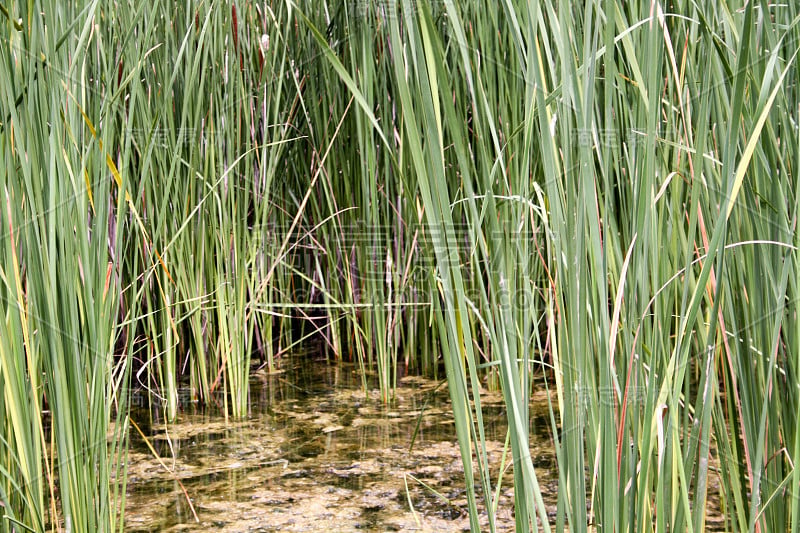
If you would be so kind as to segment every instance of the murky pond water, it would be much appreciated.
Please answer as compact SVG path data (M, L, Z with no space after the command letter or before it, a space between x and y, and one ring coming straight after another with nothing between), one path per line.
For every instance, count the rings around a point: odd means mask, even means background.
M251 414L246 420L226 423L218 412L182 413L175 423L167 425L151 419L147 410L132 413L171 473L162 466L139 436L132 433L129 460L126 531L405 531L460 531L469 529L463 471L446 386L412 375L400 379L395 399L385 406L375 388L365 395L358 368L346 364L332 365L298 357L285 362L282 374L256 376L251 387ZM532 409L532 423L537 431L531 437L537 469L543 489L551 492L554 504L556 487L555 460L549 445L546 396L540 397L541 410ZM495 485L505 440L505 418L498 395L486 394L485 422ZM504 476L498 507L498 531L513 531L513 477L509 470ZM191 499L199 522L188 505L186 493Z
M257 374L252 382L250 416L244 421L226 421L216 409L183 412L175 423L165 425L144 409L131 412L165 465L158 461L140 436L132 431L129 459L126 530L135 532L158 531L417 531L463 531L469 529L464 477L446 385L415 376L401 377L394 401L384 405L373 380L365 395L358 368L347 364L332 365L301 356L284 361L281 374ZM550 433L547 397L540 386L531 404L531 449L538 480L552 521L555 515L557 471ZM485 426L493 483L496 487L503 458L506 424L500 394L482 394ZM509 468L503 475L497 514L497 531L514 531L512 473ZM710 494L707 531L723 528L717 494ZM718 492L718 484L711 476L711 492ZM190 497L195 511L186 502Z

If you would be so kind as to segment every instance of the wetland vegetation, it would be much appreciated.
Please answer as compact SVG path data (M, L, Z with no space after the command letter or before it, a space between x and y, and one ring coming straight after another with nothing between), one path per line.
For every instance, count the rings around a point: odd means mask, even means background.
M502 0L495 5L447 0L274 0L250 1L0 0L0 531L114 531L226 527L232 530L320 527L578 531L800 531L800 322L797 315L800 130L797 59L800 13L794 2L660 0Z

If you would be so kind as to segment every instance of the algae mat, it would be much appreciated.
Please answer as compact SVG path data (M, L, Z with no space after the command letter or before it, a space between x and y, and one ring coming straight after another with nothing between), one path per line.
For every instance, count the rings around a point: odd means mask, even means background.
M283 374L259 375L252 385L251 415L244 421L228 422L213 410L182 413L174 424L159 423L157 411L135 410L133 415L170 471L157 461L138 435L133 437L129 458L126 530L138 532L151 531L456 531L469 530L463 472L445 385L415 376L401 377L395 398L385 406L374 389L365 394L357 368L347 364L331 365L299 358L286 362ZM551 494L554 505L556 490L555 461L547 431L547 398L541 394L532 410L532 426L542 432L532 434L532 448L543 489ZM498 395L485 394L485 424L495 484L498 478L505 438L505 418ZM500 532L514 530L512 472L506 467L498 503L497 527ZM195 521L181 483L191 499L199 521Z

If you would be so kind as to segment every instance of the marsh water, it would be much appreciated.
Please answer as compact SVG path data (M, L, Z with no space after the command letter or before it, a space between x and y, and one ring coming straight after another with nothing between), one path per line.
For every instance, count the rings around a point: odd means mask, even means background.
M387 404L381 400L376 381L369 377L365 394L359 368L350 364L329 364L304 355L283 360L279 374L256 373L251 384L250 414L244 421L226 421L219 409L184 411L168 426L158 419L158 410L134 409L131 416L147 436L153 450L132 430L128 467L128 492L126 506L126 531L182 531L461 531L469 529L464 476L446 384L416 376L399 376L395 397ZM557 475L549 428L548 400L542 386L531 404L531 449L537 475L552 521L555 513ZM482 398L493 486L497 484L503 457L506 423L500 395L486 392ZM503 475L496 514L498 531L514 531L512 473L508 467Z
M368 392L364 391L360 370L352 364L329 364L303 355L284 360L280 374L256 373L251 386L250 415L243 421L226 421L217 409L181 413L176 422L166 425L151 411L135 408L132 415L163 462L163 466L140 436L132 432L129 458L126 529L130 531L386 531L460 531L469 529L464 478L446 384L416 376L399 377L396 395L387 405L368 376ZM543 486L555 497L554 455L549 447L546 396L542 396L532 412L532 446ZM484 423L496 485L505 439L505 418L499 395L486 394ZM498 506L498 530L513 530L513 481L510 469L504 476ZM186 501L190 497L198 519Z

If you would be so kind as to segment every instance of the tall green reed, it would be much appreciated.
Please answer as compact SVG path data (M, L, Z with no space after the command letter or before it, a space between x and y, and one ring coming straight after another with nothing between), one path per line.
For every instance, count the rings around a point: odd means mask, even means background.
M2 475L3 530L58 528L105 531L121 528L120 513L124 503L128 359L115 358L121 287L119 253L123 236L117 230L128 215L126 184L118 169L125 156L116 150L119 127L109 116L114 114L114 89L105 82L115 77L115 65L107 59L108 36L93 31L95 21L109 16L96 1L83 9L46 3L40 6L10 5L3 25L2 70L3 119L0 150L2 166L3 209L2 334L0 353L0 380L3 384Z
M68 517L72 527L119 528L128 371L136 370L131 385L150 388L154 403L174 420L185 401L219 402L236 417L247 415L249 374L254 355L275 371L285 350L311 336L320 337L334 359L356 359L365 373L375 371L387 402L401 365L434 373L444 363L464 466L471 527L493 529L499 489L513 483L517 529L703 530L708 499L720 497L729 530L797 530L797 366L796 278L797 12L791 5L597 0L587 3L503 0L496 8L450 2L243 2L57 5L3 6L3 71L0 161L4 188L0 341L2 496L7 529L18 522L37 529ZM529 409L534 373L546 377L559 479L556 509L547 509L531 455ZM506 410L514 479L499 471L484 442L481 400L486 387L501 389Z
M445 2L430 8L412 3L386 4L378 17L388 28L374 39L385 44L393 67L394 121L379 120L371 96L375 82L352 71L329 49L328 58L391 154L384 163L418 186L429 230L441 233L433 249L443 305L438 316L458 432L470 486L473 447L481 451L478 366L498 370L509 416L519 528L546 527L548 521L529 460L526 411L531 369L542 363L533 355L546 351L551 359L557 399L553 422L560 481L555 527L582 530L589 526L633 530L703 529L711 477L719 464L718 480L733 529L784 529L795 506L788 494L791 434L781 420L795 409L788 344L795 314L781 311L792 300L794 208L791 164L797 155L793 77L796 15L788 6L765 18L762 5L699 7L693 4L621 3L612 0L579 6L566 2L501 3L501 13L489 14ZM452 226L465 222L471 247L463 254ZM507 295L536 295L531 305L515 309ZM490 512L492 507L485 457L479 469ZM526 241L502 225L510 226L540 236ZM777 310L760 322L747 309ZM761 341L741 335L743 331L762 330ZM746 258L731 264L722 260L733 254ZM487 354L482 366L475 352Z

